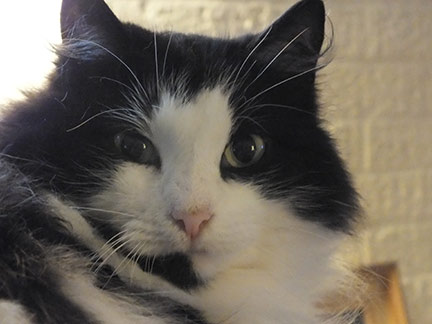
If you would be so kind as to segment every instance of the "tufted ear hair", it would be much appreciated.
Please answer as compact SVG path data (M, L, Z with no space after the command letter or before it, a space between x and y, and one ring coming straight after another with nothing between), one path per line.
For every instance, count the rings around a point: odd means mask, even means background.
M257 46L257 54L261 56L272 58L276 55L280 55L281 59L286 58L300 57L306 59L309 64L315 64L319 57L324 37L325 12L324 3L320 0L303 0L293 6L274 22L263 32L255 36L252 46Z
M120 45L122 37L124 37L122 24L103 0L63 0L61 10L61 29L63 44L60 52L64 56L84 60L93 59L108 54L107 50L114 52Z

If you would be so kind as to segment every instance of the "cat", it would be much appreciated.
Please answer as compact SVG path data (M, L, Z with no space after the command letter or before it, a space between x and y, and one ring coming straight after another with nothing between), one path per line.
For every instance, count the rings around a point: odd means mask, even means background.
M323 52L325 10L322 0L301 0L262 32L229 39L171 32L152 32L130 23L122 23L102 0L63 0L61 12L62 44L56 48L58 58L48 86L7 109L0 122L0 312L4 323L203 323L253 324L280 323L292 324L345 323L343 318L328 315L318 306L323 296L338 286L344 277L333 256L343 240L352 234L359 216L358 198L347 171L330 136L322 127L315 73L324 66L318 62Z

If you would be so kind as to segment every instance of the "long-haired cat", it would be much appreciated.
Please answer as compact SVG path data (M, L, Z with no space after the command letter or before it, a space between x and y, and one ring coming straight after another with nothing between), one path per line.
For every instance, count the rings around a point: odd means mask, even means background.
M153 32L134 25L120 22L102 0L64 0L61 13L62 43L57 49L58 60L48 86L9 108L0 123L0 323L203 323L253 324L278 323L294 324L341 323L336 317L326 317L317 305L329 289L335 289L342 279L333 257L341 241L350 234L356 219L357 199L348 175L330 137L321 125L315 82L324 35L325 11L321 0L303 0L290 9L263 32L230 39L166 32Z

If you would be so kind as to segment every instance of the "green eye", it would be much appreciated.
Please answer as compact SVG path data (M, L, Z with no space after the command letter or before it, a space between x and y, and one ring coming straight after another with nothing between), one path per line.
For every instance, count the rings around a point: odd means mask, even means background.
M261 137L257 135L253 134L234 138L225 149L222 162L225 166L229 167L238 168L242 168L250 166L258 162L262 157L265 151L265 142Z
M160 159L157 150L149 139L139 134L132 132L123 132L116 135L114 139L114 143L119 153L129 160L138 163L142 164L151 165L158 167L160 166Z

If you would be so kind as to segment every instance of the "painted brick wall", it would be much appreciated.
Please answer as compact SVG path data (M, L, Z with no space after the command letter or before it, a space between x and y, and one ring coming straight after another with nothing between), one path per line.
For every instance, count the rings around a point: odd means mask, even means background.
M432 80L432 0L327 0L326 5L335 30L335 57L331 65L320 74L324 84L322 100L328 125L339 142L341 151L351 169L362 197L366 216L365 228L356 247L350 249L350 256L354 263L369 264L397 260L401 273L410 324L432 324ZM259 0L109 0L110 5L124 19L136 22L154 28L206 33L212 35L235 35L246 31L262 29L295 1Z

